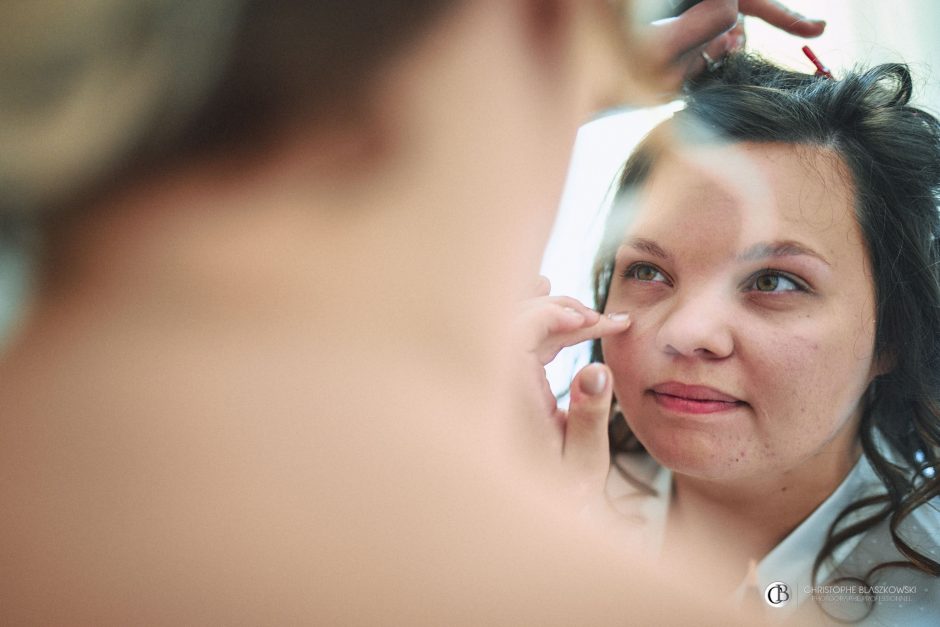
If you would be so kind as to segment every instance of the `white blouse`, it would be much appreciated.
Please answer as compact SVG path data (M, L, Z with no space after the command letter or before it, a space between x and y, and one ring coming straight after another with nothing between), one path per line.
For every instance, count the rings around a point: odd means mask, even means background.
M866 457L862 455L857 464L833 493L805 520L761 560L756 569L756 589L753 572L749 578L752 583L742 582L731 602L762 606L769 619L797 619L808 624L833 623L820 609L820 603L834 616L852 620L864 616L869 607L873 608L859 625L940 626L940 579L906 568L887 568L872 575L866 587L856 581L829 582L837 567L841 576L864 576L870 568L880 563L904 559L892 543L888 519L839 545L819 570L815 591L812 582L812 567L832 523L847 505L865 496L884 493L884 488ZM654 489L657 495L649 495L633 486L613 466L608 476L607 494L614 507L623 514L640 520L644 543L658 554L662 548L668 507L672 490L672 473L645 453L617 454L616 462L638 480ZM900 534L910 544L936 561L940 561L940 498L936 498L915 510L901 525ZM843 525L851 524L876 510L867 508L848 516ZM878 438L883 450L890 450L883 439ZM896 462L900 457L893 453L889 458ZM818 604L813 598L813 592L818 594Z

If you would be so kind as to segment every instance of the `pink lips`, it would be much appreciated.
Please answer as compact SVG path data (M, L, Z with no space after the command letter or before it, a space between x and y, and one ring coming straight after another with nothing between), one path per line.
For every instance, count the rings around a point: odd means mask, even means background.
M736 398L709 387L693 385L687 385L676 382L668 382L652 387L651 391L658 405L676 412L695 414L708 414L735 409L745 403Z

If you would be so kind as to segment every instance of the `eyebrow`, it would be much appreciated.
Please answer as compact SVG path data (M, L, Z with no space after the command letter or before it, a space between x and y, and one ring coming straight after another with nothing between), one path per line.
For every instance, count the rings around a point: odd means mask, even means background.
M752 261L772 257L778 257L799 256L804 255L814 257L828 266L832 266L827 259L812 249L798 242L790 240L783 241L761 242L752 246L737 256L738 261Z
M753 261L773 257L799 256L804 255L814 257L828 266L832 266L823 256L807 246L792 240L762 242L755 244L735 257L739 261ZM632 248L667 261L671 259L671 255L653 240L642 238L632 238L624 243Z
M667 260L671 260L671 255L655 242L651 240L643 238L632 238L624 243L637 250L662 259Z

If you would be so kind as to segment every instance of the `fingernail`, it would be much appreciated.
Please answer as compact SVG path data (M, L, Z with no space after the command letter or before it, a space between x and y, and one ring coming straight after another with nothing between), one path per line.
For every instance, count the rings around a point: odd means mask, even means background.
M585 370L580 379L580 388L583 393L590 396L595 396L601 394L605 390L607 382L607 374L604 368L597 366Z
M626 323L630 321L630 315L626 312L617 312L608 314L608 317L611 321L619 323Z
M814 18L810 18L802 14L793 11L793 15L796 21L809 23L814 24L821 24L825 25L826 21L822 19Z

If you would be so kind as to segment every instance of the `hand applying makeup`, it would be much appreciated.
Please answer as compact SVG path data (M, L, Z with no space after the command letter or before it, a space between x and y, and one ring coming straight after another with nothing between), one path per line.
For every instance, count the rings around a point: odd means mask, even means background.
M578 506L592 514L606 512L597 506L603 503L603 492L609 465L609 451L607 425L612 393L612 381L609 369L604 364L591 364L582 369L572 381L570 403L567 411L558 408L543 368L564 348L592 339L615 335L627 331L631 322L628 315L618 313L602 315L573 298L549 295L550 283L542 276L533 296L522 303L515 322L515 336L518 341L520 364L516 371L525 435L524 445L531 450L541 465L556 469L564 488L570 491Z

